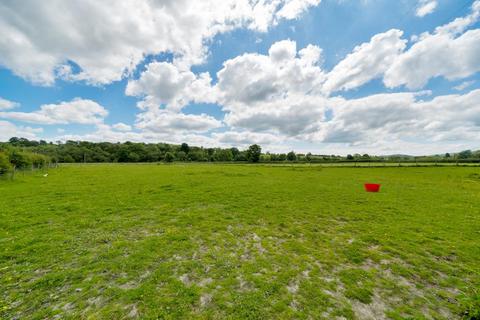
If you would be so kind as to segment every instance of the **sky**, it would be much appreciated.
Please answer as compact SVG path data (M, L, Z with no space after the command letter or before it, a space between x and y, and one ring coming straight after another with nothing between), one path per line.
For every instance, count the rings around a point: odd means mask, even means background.
M295 151L322 154L368 153L373 154L433 154L480 148L480 0L126 0L121 2L113 0L1 0L0 8L0 142L13 136L52 141L78 140L120 142L124 141L182 143L199 146L245 148L254 143L260 144L264 151L279 152Z

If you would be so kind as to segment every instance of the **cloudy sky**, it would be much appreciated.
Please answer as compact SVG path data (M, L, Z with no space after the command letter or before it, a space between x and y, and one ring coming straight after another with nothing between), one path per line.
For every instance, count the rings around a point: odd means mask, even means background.
M265 150L344 154L356 152L378 154L406 153L411 154L438 153L480 148L480 0L143 0L44 0L2 0L0 7L0 141L8 140L12 136L49 140L130 141L188 143L192 145L244 147L253 143L261 144Z

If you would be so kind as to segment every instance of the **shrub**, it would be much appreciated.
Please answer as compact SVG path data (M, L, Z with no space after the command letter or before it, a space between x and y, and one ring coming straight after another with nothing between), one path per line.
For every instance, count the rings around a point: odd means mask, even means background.
M32 165L32 154L27 153L23 152L13 151L10 156L10 160L11 164L15 166L17 169L21 169L26 168Z
M174 158L174 155L170 152L166 152L165 155L164 159L166 163L167 162L173 162Z
M32 162L33 165L38 168L44 168L49 161L49 159L47 156L40 154L36 154L34 153L30 155Z
M5 153L0 153L0 174L2 174L9 171L11 168L11 166L9 158Z

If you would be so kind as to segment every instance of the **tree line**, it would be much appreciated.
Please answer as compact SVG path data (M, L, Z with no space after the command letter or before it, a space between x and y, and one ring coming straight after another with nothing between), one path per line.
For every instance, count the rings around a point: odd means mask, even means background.
M167 162L180 161L203 162L311 162L315 163L328 162L343 162L414 161L433 162L442 161L449 162L460 159L467 160L480 160L480 151L467 150L454 154L450 154L416 157L405 155L378 156L354 154L345 156L335 155L319 155L310 153L304 154L292 151L287 153L262 153L261 147L255 144L242 151L236 148L208 148L193 146L183 143L178 145L163 143L140 143L128 142L120 143L76 141L57 142L37 141L23 138L13 137L8 142L0 143L0 162L4 172L8 168L15 167L19 169L32 166L41 167L48 163L88 163L111 162Z
M5 159L11 156L20 154L25 155L29 154L45 157L50 161L56 163L88 163L111 162L165 162L182 161L205 162L229 162L234 161L247 162L259 162L261 155L261 147L255 144L244 150L240 150L236 148L209 148L190 146L186 143L178 145L163 143L135 143L131 142L117 143L102 142L98 143L83 141L70 141L53 143L42 140L38 141L14 137L7 142L0 143L0 151Z

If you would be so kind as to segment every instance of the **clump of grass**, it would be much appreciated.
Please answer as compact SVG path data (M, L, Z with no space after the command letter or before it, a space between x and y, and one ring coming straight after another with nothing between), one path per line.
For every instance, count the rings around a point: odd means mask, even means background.
M478 290L473 290L473 292L469 294L464 296L460 299L461 303L462 317L466 320L480 320L480 291Z
M345 296L350 299L354 299L366 304L371 303L373 294L373 279L372 274L364 270L360 269L347 269L340 272L339 276L341 280L345 287Z

